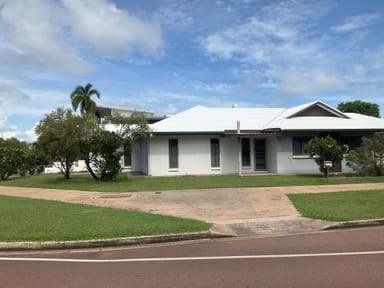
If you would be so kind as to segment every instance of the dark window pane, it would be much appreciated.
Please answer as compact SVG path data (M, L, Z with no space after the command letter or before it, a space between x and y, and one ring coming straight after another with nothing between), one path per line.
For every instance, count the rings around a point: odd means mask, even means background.
M132 152L129 146L124 146L124 167L131 167L132 165L132 154L131 154Z
M293 137L292 140L293 155L299 156L300 155L307 155L304 150L304 146L309 142L311 138L309 137Z
M242 148L241 146L242 161L242 165L243 167L247 167L251 166L251 162L250 145L250 139L248 138L244 138L240 140L242 141L241 142Z
M265 141L264 139L260 140L256 140L256 138L254 142L255 148L254 146L255 156L255 170L265 170L266 168L266 152Z
M177 168L179 167L178 158L178 139L169 139L169 168Z
M211 167L220 167L220 143L219 139L211 139Z
M128 153L124 155L124 166L126 167L130 167L132 163L131 153Z

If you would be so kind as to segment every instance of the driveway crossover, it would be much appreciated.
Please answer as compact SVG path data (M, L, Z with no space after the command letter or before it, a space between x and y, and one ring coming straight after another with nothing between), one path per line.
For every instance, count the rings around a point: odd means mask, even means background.
M209 189L139 192L128 192L118 193L47 189L0 186L0 195L4 195L39 199L43 199L125 209L129 209L161 214L197 219L215 224L215 229L224 232L245 235L249 234L292 233L318 230L330 222L312 220L301 217L287 197L288 193L312 193L359 190L384 189L384 183L370 183L368 184L326 185L316 186L300 186L241 188Z

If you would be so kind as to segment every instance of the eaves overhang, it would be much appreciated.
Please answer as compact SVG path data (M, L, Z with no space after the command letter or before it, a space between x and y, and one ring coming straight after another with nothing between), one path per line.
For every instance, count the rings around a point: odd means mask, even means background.
M165 135L163 136L170 135L210 135L223 135L224 137L224 132L222 131L160 131L162 132L156 131L152 131L151 134L154 135Z
M361 132L365 131L368 132L377 132L384 131L384 128L330 128L332 129L326 128L315 128L311 129L285 129L281 131L282 133L289 132L289 133L296 132L344 132L348 131Z
M154 135L219 135L229 137L247 137L258 136L277 135L281 134L281 129L266 129L264 130L240 130L239 132L236 130L213 131L152 131L151 134Z
M277 135L281 133L281 130L279 129L266 129L262 130L239 130L241 131L233 130L225 130L224 132L226 136L241 137L249 137L260 136Z

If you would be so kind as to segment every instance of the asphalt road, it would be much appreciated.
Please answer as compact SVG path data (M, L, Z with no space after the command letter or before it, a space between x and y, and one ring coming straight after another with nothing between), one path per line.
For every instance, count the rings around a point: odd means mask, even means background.
M307 287L384 287L384 227L347 230L330 231L313 234L284 236L271 238L242 238L198 241L136 247L125 247L100 250L28 253L1 253L0 258L0 287L164 287Z

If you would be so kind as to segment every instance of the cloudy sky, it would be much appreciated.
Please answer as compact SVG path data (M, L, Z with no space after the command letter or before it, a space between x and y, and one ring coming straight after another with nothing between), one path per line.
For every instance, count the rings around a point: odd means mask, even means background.
M281 1L243 0L143 0L137 1L113 0L0 0L0 138L17 137L24 140L34 140L33 126L47 114L59 106L70 107L69 95L76 86L91 82L101 93L101 98L95 102L100 105L151 110L160 115L175 113L196 105L221 106L288 107L319 99L334 106L345 101L361 100L380 104L384 116L384 0L285 0Z

